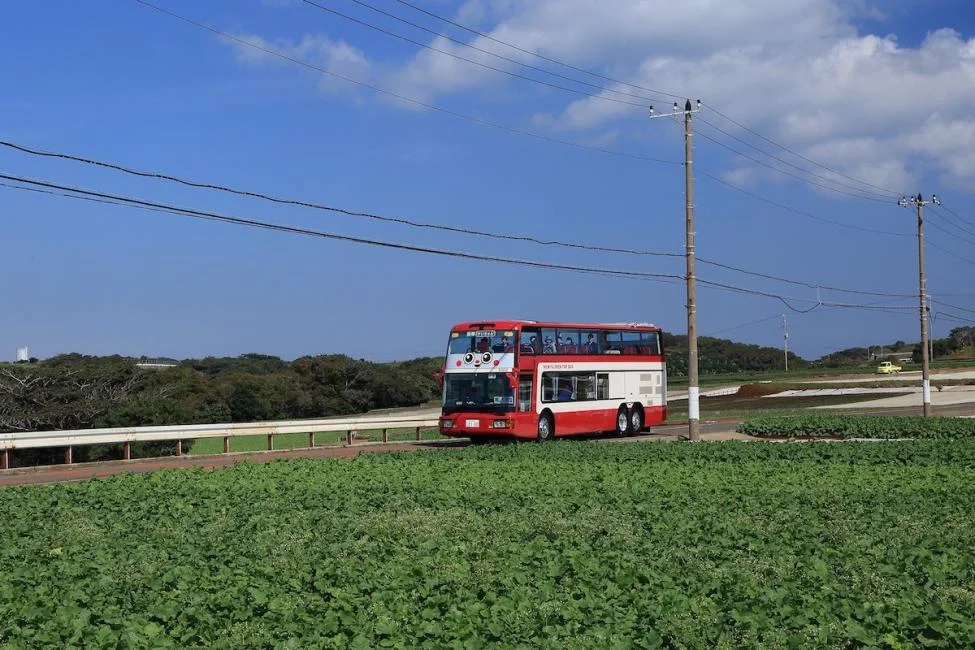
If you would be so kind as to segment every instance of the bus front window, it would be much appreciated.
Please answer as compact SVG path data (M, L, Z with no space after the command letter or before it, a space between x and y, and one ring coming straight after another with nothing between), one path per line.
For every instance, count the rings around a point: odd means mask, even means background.
M518 332L514 330L483 330L479 331L452 332L448 345L448 355L462 355L468 352L489 352L500 354L514 352L517 339Z
M458 411L478 411L500 413L513 411L515 404L514 391L506 375L499 373L447 373L444 378L443 407L445 412Z

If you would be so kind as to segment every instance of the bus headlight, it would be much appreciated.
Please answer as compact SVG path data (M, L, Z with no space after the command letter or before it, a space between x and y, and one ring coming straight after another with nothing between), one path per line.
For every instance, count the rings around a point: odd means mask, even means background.
M495 420L492 425L492 428L499 429L506 429L511 427L511 424L509 420Z
M441 423L441 427L444 429L448 429L453 428L453 421L451 420L442 420Z

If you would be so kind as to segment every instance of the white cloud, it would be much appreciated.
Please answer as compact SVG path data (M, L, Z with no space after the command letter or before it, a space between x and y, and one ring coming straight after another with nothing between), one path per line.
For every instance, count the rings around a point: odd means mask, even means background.
M233 48L238 59L250 65L258 66L284 64L284 60L263 50L275 51L291 58L309 63L332 73L367 83L372 73L370 62L362 51L341 40L336 41L322 34L310 34L303 37L297 42L288 40L268 41L259 36L249 35L234 35L234 37L251 45L232 40L227 41ZM335 77L322 75L321 87L331 92L341 92L353 89L354 85Z
M457 19L500 40L638 85L703 99L706 108L700 117L744 137L744 133L707 110L712 105L748 126L834 168L880 186L903 190L918 180L917 156L923 157L926 167L957 181L975 179L975 124L968 108L975 104L975 38L967 39L949 28L930 33L917 47L903 47L894 35L859 34L854 20L888 21L870 0L751 0L747 3L722 0L614 0L612 7L590 0L539 0L529 3L506 0L469 0L458 10ZM537 128L581 131L578 137L595 138L618 131L623 121L645 119L642 109L604 99L634 100L621 94L642 92L623 84L610 85L600 98L577 99L423 49L406 61L377 70L359 49L321 37L306 37L297 43L283 44L291 53L317 58L330 68L360 79L365 74L378 85L428 103L443 97L475 93L480 103L498 98L523 109L522 116ZM567 83L435 37L429 44L465 57L563 85ZM568 69L557 68L480 36L470 39L471 45L598 84L603 81ZM745 173L741 160L734 160L733 179L765 179L767 170ZM557 109L548 113L539 112L538 97ZM656 96L654 103L664 111L672 99Z

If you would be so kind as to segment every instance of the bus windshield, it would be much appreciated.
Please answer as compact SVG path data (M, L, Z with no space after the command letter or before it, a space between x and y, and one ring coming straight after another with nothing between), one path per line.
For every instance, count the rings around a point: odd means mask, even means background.
M456 411L479 411L497 413L513 411L515 403L514 392L506 375L501 373L449 373L444 376L443 409L445 413Z
M468 352L489 352L500 353L513 352L516 341L516 332L512 330L481 330L483 331L452 332L448 347L448 355L462 355Z

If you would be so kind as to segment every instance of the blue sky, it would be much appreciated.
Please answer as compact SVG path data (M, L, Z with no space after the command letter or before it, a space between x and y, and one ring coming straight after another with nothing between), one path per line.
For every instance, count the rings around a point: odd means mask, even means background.
M935 336L975 317L975 117L975 9L962 1L902 2L893 10L854 0L758 0L745 9L707 0L682 6L622 0L612 10L588 0L542 1L521 6L494 0L417 0L420 6L546 56L632 84L702 99L694 161L697 168L749 192L749 196L698 174L696 186L697 246L700 258L825 286L904 295L917 294L915 216L893 200L901 193L936 192L951 212L928 210L927 284L936 304ZM281 196L432 223L596 245L683 253L683 168L539 141L400 102L207 33L130 0L95 4L47 0L6 6L0 25L0 139ZM6 293L0 324L0 358L12 358L20 345L42 358L62 352L188 357L263 352L284 357L339 352L380 361L441 353L451 323L502 317L581 321L652 321L677 334L686 331L683 284L620 279L423 255L195 220L0 187L0 236ZM668 118L647 120L645 110L514 79L398 41L295 0L157 1L168 10L308 63L452 111L549 137L678 163L684 154L681 129ZM251 200L0 149L1 173L343 234L479 254L572 265L681 275L683 259L568 250L425 230ZM790 349L809 359L843 347L919 338L917 299L836 293L800 287L699 264L699 278L788 297L793 311L778 299L699 287L699 332L781 347L781 313L788 315ZM317 2L467 58L610 97L627 98L520 68L386 19L348 0ZM370 4L480 47L622 92L642 92L555 66L447 26L394 0L370 0ZM880 301L899 310L830 309L830 303L861 305ZM802 178L789 177L735 154L707 137ZM715 126L796 166L788 166L718 132ZM712 108L789 149L776 148L714 112ZM801 178L873 199L857 198L809 184ZM793 151L841 173L810 165ZM657 94L658 112L671 99Z

